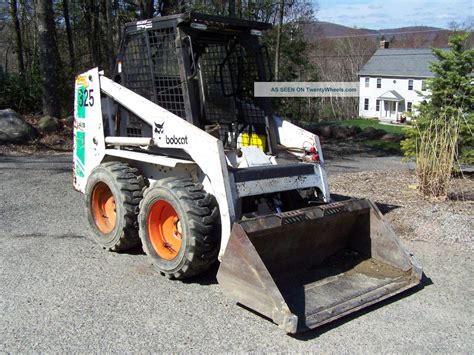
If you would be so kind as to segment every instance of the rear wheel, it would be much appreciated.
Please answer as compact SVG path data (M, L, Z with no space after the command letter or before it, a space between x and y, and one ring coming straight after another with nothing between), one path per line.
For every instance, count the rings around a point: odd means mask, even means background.
M131 167L127 164L120 162L109 162L101 164L94 169L89 176L85 191L87 212L88 220L94 235L94 239L105 249L115 251L121 251L129 249L139 244L137 217L139 203L142 197L145 186L144 178L140 175L137 169Z
M139 232L144 250L151 258L153 264L157 270L171 278L182 279L196 275L208 269L216 259L219 243L218 210L211 194L205 193L201 184L194 183L191 179L167 178L158 181L150 188L145 191L144 197L140 205L139 222Z

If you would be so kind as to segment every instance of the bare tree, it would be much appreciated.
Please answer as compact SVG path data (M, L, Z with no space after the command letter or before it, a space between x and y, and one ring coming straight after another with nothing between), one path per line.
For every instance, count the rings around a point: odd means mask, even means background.
M10 0L10 12L14 25L15 32L16 36L16 49L18 68L21 76L23 77L25 70L23 56L23 51L22 36L19 19L18 18L18 5L16 0Z
M56 31L54 17L52 0L35 0L35 4L37 20L37 27L39 43L39 57L42 80L42 87L43 109L45 114L56 117L60 117L59 86L59 75L60 69L59 56L56 38Z
M99 7L96 0L85 0L82 7L83 13L84 18L87 30L86 31L86 36L92 61L92 65L96 66L100 66L100 44L99 11Z
M138 2L140 14L140 18L143 19L148 19L153 17L155 9L155 4L154 0L139 0Z
M71 24L70 25L69 9L68 0L64 0L62 1L63 7L63 13L66 30L68 45L70 66L73 73L75 73L75 66L76 68L75 59L75 55L73 38Z
M187 4L190 1L182 0L158 0L158 10L161 16L165 16L170 15L174 13L177 13L184 12Z
M280 50L282 33L282 29L283 23L285 2L284 0L280 0L280 2L278 12L278 26L276 43L275 56L275 65L274 72L275 80L278 81L279 79L280 53Z
M102 0L102 17L104 21L104 26L101 27L105 29L105 36L102 36L104 49L107 59L110 73L112 73L114 68L115 63L115 59L114 42L112 29L113 23L112 7L111 0Z

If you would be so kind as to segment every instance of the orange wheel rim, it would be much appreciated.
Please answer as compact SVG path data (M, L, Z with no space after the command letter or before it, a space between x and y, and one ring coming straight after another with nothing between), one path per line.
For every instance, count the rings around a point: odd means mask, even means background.
M98 182L94 187L92 194L92 201L91 205L92 213L95 223L97 227L102 233L107 234L111 232L114 228L116 223L116 209L115 200L112 192L108 186L102 182Z
M181 224L178 216L171 204L163 200L159 200L152 205L147 221L149 238L156 253L162 258L166 260L172 260L177 256L181 248L182 242L182 237Z

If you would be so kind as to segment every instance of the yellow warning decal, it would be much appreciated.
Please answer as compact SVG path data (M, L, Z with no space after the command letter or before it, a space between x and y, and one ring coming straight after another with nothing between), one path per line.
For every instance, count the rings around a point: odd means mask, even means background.
M242 133L241 138L242 138L241 145L244 146L255 146L262 150L263 151L265 151L266 141L266 136L253 133L249 136L249 134L247 133Z
M87 87L87 80L85 75L79 75L76 79L76 85L79 86L83 86Z

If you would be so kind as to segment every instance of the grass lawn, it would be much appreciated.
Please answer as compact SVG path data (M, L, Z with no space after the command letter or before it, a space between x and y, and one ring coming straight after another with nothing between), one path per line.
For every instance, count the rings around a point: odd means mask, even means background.
M348 126L357 126L361 128L371 127L384 130L388 133L395 134L403 134L402 129L404 127L389 125L385 125L378 122L378 120L368 119L349 119L351 120L333 121L327 123L333 123Z

